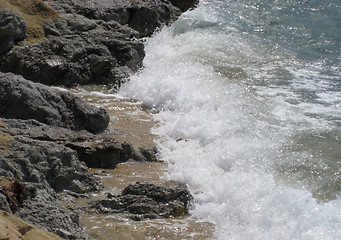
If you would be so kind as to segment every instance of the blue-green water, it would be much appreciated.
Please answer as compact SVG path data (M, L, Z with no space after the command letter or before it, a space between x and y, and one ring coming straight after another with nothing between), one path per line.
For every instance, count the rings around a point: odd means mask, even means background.
M320 1L315 0L299 1L290 0L264 1L207 1L201 1L198 8L182 15L178 21L146 41L146 56L143 69L121 88L120 94L141 100L149 107L160 124L153 132L160 136L158 143L161 158L169 163L169 177L187 183L195 197L195 208L191 211L195 217L216 223L216 239L341 239L341 1L334 0Z

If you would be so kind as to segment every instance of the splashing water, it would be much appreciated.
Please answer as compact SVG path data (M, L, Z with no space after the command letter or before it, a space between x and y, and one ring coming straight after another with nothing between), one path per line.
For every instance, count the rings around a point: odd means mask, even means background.
M213 222L216 226L216 239L341 239L341 143L341 103L340 44L341 34L338 30L341 17L337 12L341 9L339 1L242 1L202 1L197 9L184 14L177 22L146 40L146 56L143 69L122 87L119 94L140 100L152 110L154 118L162 124L154 129L153 133L159 136L160 158L169 163L168 177L187 183L195 197L195 207L192 211L193 216Z

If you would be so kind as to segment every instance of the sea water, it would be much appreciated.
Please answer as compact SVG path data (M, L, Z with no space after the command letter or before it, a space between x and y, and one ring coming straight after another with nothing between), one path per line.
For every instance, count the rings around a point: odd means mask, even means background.
M195 199L191 213L194 217L215 223L216 228L215 239L341 239L341 0L232 0L210 1L200 1L198 8L183 14L178 21L158 32L145 42L146 57L144 61L144 68L122 87L119 94L142 101L160 123L152 132L158 135L159 158L169 163L168 177L187 183Z

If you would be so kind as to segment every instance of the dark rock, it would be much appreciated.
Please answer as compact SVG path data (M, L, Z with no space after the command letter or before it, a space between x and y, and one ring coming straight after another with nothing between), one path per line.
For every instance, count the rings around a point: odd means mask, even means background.
M96 201L93 205L99 212L106 213L124 213L134 220L141 220L147 218L163 218L184 216L184 215L188 214L188 209L189 205L192 200L192 197L185 185L181 184L173 188L158 186L145 182L138 182L128 186L123 190L122 195L116 196L110 195L108 199Z
M156 157L152 155L156 150L153 148L141 149L137 149L128 143L119 143L112 137L118 133L108 130L101 134L93 134L86 131L71 131L71 130L54 126L49 126L35 120L3 119L0 118L0 122L3 122L11 130L10 133L14 135L24 135L32 139L43 141L49 141L57 143L76 151L78 156L78 159L83 162L89 167L96 168L115 168L117 164L131 160L138 161L156 161ZM73 186L77 187L77 182L75 182ZM148 155L145 151L149 151Z
M157 156L157 149L154 147L150 148L152 147L143 147L139 149L140 152L147 162L148 161L158 161Z
M91 132L98 132L103 130L108 126L109 120L109 116L104 109L99 109L86 103L79 98L66 91L62 91L44 86L44 85L31 82L17 75L0 73L0 116L7 118L32 119L55 126L59 126L72 129L85 129Z
M132 28L141 33L141 36L145 37L146 36L151 36L155 30L160 28L165 25L168 25L176 20L180 16L181 12L171 4L167 3L167 1L160 2L155 4L144 6L133 6L129 8L130 14L130 18L127 24Z
M32 119L28 120L0 118L0 142L4 146L0 153L0 176L17 179L26 185L21 195L24 201L25 206L17 211L16 215L33 224L46 229L66 239L88 239L87 235L79 225L79 213L77 208L66 209L62 205L56 191L74 197L86 197L87 193L101 189L101 184L95 176L88 172L85 164L79 161L84 157L92 159L94 164L105 156L116 156L108 158L108 162L115 163L132 158L136 160L140 159L142 154L127 143L121 144L111 139L117 133L107 130L101 134L95 134L85 131L74 131L56 126L50 126ZM132 219L139 220L146 218L156 218L183 215L187 212L186 207L189 201L186 190L183 195L181 188L170 190L159 187L154 187L141 183L138 188L129 187L125 190L125 194L119 198L109 195L108 203L104 202L97 207L102 211L125 213ZM5 195L0 192L0 209L11 212L10 207ZM117 209L110 208L106 210L106 206L115 205Z
M199 4L199 0L170 0L173 5L177 7L183 12L187 11L188 10L193 8Z
M7 212L11 213L12 211L6 195L1 193L0 191L0 209Z
M7 159L11 159L11 161L2 160L0 163L0 175L7 177L17 178L19 181L24 182L47 184L55 191L70 190L81 193L94 191L98 190L100 186L97 179L87 171L87 168L84 163L80 162L75 151L65 147L63 145L51 142L34 140L26 137L18 136L11 142L10 151L3 154ZM79 184L77 190L75 190L74 184Z
M88 236L80 226L78 213L62 206L56 192L62 192L66 190L78 194L83 194L100 190L102 186L101 182L91 173L88 170L84 163L80 162L76 151L66 147L57 141L46 141L41 139L52 137L48 126L35 120L24 120L0 119L0 142L4 142L7 147L0 153L0 175L4 178L14 178L23 183L25 187L21 193L22 198L24 201L24 207L20 208L15 214L30 223L57 234L65 239L88 239ZM10 205L4 198L7 195L0 193L0 209L11 212ZM55 127L51 127L56 133L66 138L68 129ZM37 139L30 138L30 136L37 136ZM92 134L84 131L84 134Z
M92 239L86 234L85 230L80 227L79 220L79 215L71 210L63 207L61 205L56 199L50 199L48 202L45 198L38 197L34 199L30 199L25 201L27 207L23 208L15 214L25 221L34 225L41 228L58 235L64 239L80 239L85 240ZM43 194L41 191L39 194Z
M142 156L140 152L131 145L127 143L122 144L116 141L110 137L111 138L102 138L95 141L89 141L67 142L66 146L77 151L80 160L86 163L87 166L91 168L115 168L117 164L125 162L129 160L142 161L147 160Z
M132 39L140 35L130 28L124 27L114 22L107 22L91 20L79 15L66 15L62 18L59 18L53 21L46 21L44 25L45 32L47 39L34 46L22 46L14 49L3 57L0 62L0 70L4 72L12 72L23 76L27 79L49 85L58 85L73 86L77 84L87 84L92 83L103 84L118 85L134 71L138 70L142 66L142 62L145 54L143 44Z
M63 13L76 13L91 19L95 19L107 21L113 20L123 25L127 25L141 33L141 37L152 35L156 29L173 22L180 16L181 11L168 0L151 0L129 1L92 0L84 2L85 1L71 0L46 0L45 2L55 9L57 11Z
M25 39L27 30L27 26L25 20L19 16L19 15L12 11L4 9L1 9L0 12L0 56L9 51L14 45L17 42Z
M174 188L168 188L161 186L156 186L152 184L145 182L138 182L136 183L128 186L122 191L122 195L141 195L146 196L156 201L161 202L168 202L172 201L177 200L181 202L187 207L192 199L192 197L187 188L184 184L178 183L176 187Z

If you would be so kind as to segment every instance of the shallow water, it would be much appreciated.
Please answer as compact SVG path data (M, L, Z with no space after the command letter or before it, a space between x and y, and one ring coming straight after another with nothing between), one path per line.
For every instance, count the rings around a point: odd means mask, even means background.
M194 239L203 240L213 238L214 225L210 222L199 220L193 217L149 220L139 222L126 219L114 214L113 215L95 214L90 209L88 213L81 216L80 221L81 225L86 228L91 237L98 240L113 240L132 239L159 240L163 239L171 240ZM118 130L120 134L113 136L117 140L130 142L136 147L155 147L156 135L151 134L151 128L158 125L157 121L153 120L152 116L141 102L121 97L116 94L112 94L105 86L86 86L70 90L88 102L104 108L107 110L111 117L110 128ZM90 171L99 176L105 185L105 189L100 192L92 194L91 199L85 199L81 198L77 199L77 204L86 207L92 201L105 198L109 194L118 195L127 186L138 181L147 181L153 184L172 187L175 183L164 177L167 171L167 163L161 162L136 162L133 161L117 165L115 169L90 169Z
M118 131L118 134L114 136L118 141L131 143L136 147L154 147L155 145L154 141L157 136L151 133L151 128L157 124L141 101L132 100L110 92L110 90L105 86L100 86L90 85L72 89L71 91L82 98L84 100L99 107L105 108L110 117L109 127Z
M213 231L214 227L212 223L201 221L192 217L182 218L156 219L141 221L135 221L122 218L117 215L104 215L91 213L81 216L81 224L88 229L89 235L98 240L110 240L133 239L158 240L165 239L169 240L196 239L201 240L213 238ZM103 198L107 193L118 194L129 184L139 181L147 181L157 185L172 186L172 182L162 179L163 174L167 168L167 164L158 162L151 162L147 163L132 163L122 164L112 170L91 169L91 171L98 174L106 185L106 190L99 194L95 194L94 198Z
M319 1L315 0L307 1L282 0L270 1L241 1L202 1L197 9L183 14L180 19L171 26L162 30L146 41L146 56L143 69L121 88L119 94L140 101L149 108L158 124L152 131L158 138L157 145L161 153L160 157L168 163L168 178L187 183L195 197L196 204L192 214L197 218L212 222L216 225L216 239L337 239L341 238L341 82L341 27L340 2L336 0Z

